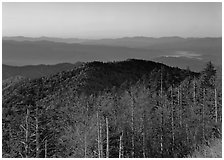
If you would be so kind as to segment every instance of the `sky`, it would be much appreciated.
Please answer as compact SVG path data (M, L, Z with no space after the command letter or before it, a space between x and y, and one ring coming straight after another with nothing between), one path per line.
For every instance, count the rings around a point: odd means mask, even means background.
M20 36L37 37L44 36L70 38L88 38L92 39L107 38L113 38L139 36L156 37L172 36L189 37L222 37L222 9L221 2L211 3L213 2L201 2L197 3L193 2L182 3L166 2L157 3L153 2L137 3L93 3L63 2L47 2L32 3L24 2L3 2L2 7L2 32L3 36Z

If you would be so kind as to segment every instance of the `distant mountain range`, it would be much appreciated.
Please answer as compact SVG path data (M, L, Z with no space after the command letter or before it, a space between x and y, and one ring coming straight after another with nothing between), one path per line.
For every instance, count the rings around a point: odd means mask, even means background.
M3 37L3 40L24 41L50 41L54 42L71 43L75 43L91 45L97 45L116 46L132 48L156 49L178 50L180 51L187 50L191 49L192 51L195 50L207 49L212 50L216 50L220 51L220 48L219 48L222 44L222 38L220 37L215 37L217 38L212 37L200 38L193 38L171 37L162 37L158 38L150 37L145 37L141 36L137 37L127 37L112 39L90 39L68 38L43 37L35 37L37 38L29 37L18 36L14 37Z
M159 55L165 55L164 51L156 50L145 49L122 47L110 46L100 45L74 44L63 43L48 41L23 41L3 40L3 45L2 49L3 55L3 62L4 64L21 66L24 65L50 64L65 63L74 63L78 61L87 62L96 60L103 61L113 61L124 60L130 58L150 59Z
M59 72L68 70L73 69L76 67L77 67L83 63L80 62L78 62L74 64L67 63L63 63L54 65L38 65L20 66L16 66L2 65L2 79L4 80L8 79L7 80L11 81L11 78L16 77L19 77L20 80L21 78L21 77L33 79L35 78L39 78L45 76L47 76L55 74Z
M182 68L189 66L189 68L195 71L200 71L206 62L211 61L215 64L221 66L222 62L222 37L214 38L192 38L170 37L152 38L154 37L128 37L113 39L105 39L95 40L71 38L62 38L42 37L36 38L17 36L19 37L3 37L3 50L2 48L3 56L3 63L9 65L15 65L19 66L28 65L46 64L69 63L74 63L78 61L87 62L97 60L106 62L107 61L118 61L130 58L137 58L161 62L165 64Z
M87 39L70 38L64 38L48 37L43 36L41 37L28 37L20 36L16 36L14 37L3 37L3 40L8 40L21 41L19 42L24 41L33 41L31 42L38 41L50 41L55 42L70 43L81 43L87 40Z

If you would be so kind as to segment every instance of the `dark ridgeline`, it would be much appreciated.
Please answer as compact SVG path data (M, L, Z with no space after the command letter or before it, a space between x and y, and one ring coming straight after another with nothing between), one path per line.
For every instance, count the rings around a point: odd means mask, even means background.
M2 65L2 79L5 80L12 77L19 76L20 76L32 79L39 78L44 77L42 76L47 76L55 74L59 72L67 70L72 69L82 64L81 62L78 62L74 64L66 63L62 63L54 65L34 65L20 66L16 66Z
M81 158L100 157L117 157L121 158L130 157L185 157L191 155L193 151L203 144L209 144L211 139L216 138L220 138L221 128L221 91L220 82L216 82L215 70L210 62L204 71L200 73L191 72L190 70L183 70L150 61L130 59L126 61L104 63L96 61L82 64L70 70L60 72L56 74L31 80L21 77L10 80L3 89L2 123L3 127L2 138L3 136L3 157L77 157Z

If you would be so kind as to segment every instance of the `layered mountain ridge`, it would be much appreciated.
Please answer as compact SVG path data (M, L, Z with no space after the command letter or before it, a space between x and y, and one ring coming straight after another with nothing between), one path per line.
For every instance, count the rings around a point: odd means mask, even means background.
M222 37L212 38L192 38L170 37L152 38L154 37L128 37L113 39L103 39L95 40L83 39L69 38L69 39L45 37L34 38L28 37L3 37L3 63L10 65L22 65L39 64L41 63L48 64L65 63L63 62L72 63L79 61L86 62L95 60L104 61L120 61L129 58L138 58L150 60L163 56L184 56L188 57L194 55L198 55L191 58L201 59L200 63L211 61L217 65L221 65L222 49Z

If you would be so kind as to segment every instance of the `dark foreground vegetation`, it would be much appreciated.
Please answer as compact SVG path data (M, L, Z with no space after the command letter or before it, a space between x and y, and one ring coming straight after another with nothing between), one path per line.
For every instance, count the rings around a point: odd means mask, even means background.
M162 64L149 61L137 60L130 60L120 62L106 63L98 62L86 63L72 70L61 72L52 76L31 80L22 78L21 80L9 85L3 89L2 126L2 149L3 157L77 157L84 157L88 158L95 157L115 157L119 158L134 157L188 157L194 153L201 145L209 146L212 139L221 138L222 128L222 123L221 82L216 81L216 72L212 64L208 63L204 70L200 73L195 73L188 70L183 70L166 66Z

